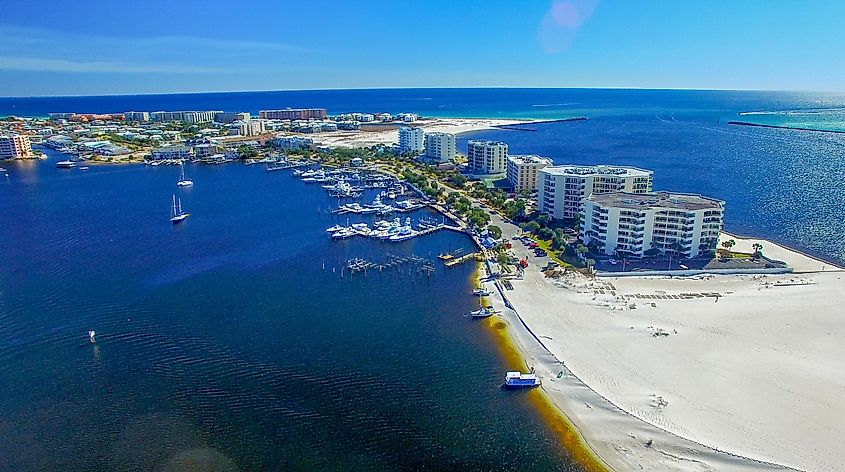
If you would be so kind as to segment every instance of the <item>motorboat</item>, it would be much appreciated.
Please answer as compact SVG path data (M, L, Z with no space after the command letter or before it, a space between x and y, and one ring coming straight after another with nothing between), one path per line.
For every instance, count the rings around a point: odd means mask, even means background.
M70 160L63 160L57 162L56 165L57 168L66 169L68 169L76 167L77 165L74 161Z
M513 371L506 373L504 387L507 388L532 388L540 386L541 382L534 373L524 373Z

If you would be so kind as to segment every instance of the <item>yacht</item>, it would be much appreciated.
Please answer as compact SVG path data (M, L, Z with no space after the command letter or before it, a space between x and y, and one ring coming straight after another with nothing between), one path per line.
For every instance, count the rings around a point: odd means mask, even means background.
M177 182L177 186L184 187L191 186L193 185L193 181L186 178L184 168L184 162L180 162L181 173L180 174L180 178Z
M534 373L524 373L512 371L506 373L504 387L507 388L531 388L540 386L541 382Z
M350 228L344 228L344 229L337 231L332 234L332 238L335 239L343 239L348 238L357 234L354 229Z
M473 295L478 296L490 296L491 292L483 288L478 288L473 290Z
M180 223L181 222L190 216L190 213L183 211L181 204L181 199L178 199L178 203L175 195L173 195L173 199L172 204L170 221L174 224Z
M333 233L342 230L346 228L347 227L339 225L335 225L326 229L326 232Z
M64 160L56 162L56 166L57 168L68 169L76 167L76 163L74 161L70 160Z

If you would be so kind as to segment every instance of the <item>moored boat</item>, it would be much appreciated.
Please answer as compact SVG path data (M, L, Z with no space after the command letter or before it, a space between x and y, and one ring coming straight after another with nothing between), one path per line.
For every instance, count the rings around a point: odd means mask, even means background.
M489 307L483 307L479 309L471 312L470 311L470 316L475 319L480 318L486 318L492 316L496 312Z
M189 179L186 178L184 168L184 162L180 162L180 178L177 182L177 186L184 187L192 186L193 185L193 181Z
M173 200L171 210L171 216L170 220L174 225L181 222L190 216L190 213L183 211L181 204L181 199L178 199L178 203L175 195L173 195Z
M524 373L513 371L506 373L504 387L516 389L519 388L532 388L540 386L541 382L534 373Z

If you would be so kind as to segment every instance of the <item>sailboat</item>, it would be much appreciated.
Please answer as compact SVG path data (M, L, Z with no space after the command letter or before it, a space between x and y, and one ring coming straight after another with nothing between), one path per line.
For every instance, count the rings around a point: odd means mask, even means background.
M173 195L173 199L171 211L171 216L170 221L174 224L180 223L188 217L190 213L182 211L181 200L182 199L178 199L178 205L177 203L177 199L175 195Z
M184 168L184 162L180 162L181 170L180 178L178 182L177 183L178 186L183 187L191 186L193 185L193 181L186 178Z

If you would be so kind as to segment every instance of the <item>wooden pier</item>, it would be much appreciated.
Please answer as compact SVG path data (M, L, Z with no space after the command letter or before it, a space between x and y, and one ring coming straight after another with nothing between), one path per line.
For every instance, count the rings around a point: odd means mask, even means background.
M444 261L444 266L450 267L466 262L470 260L482 260L479 258L483 257L482 252L472 252L474 253L469 253L462 256Z

